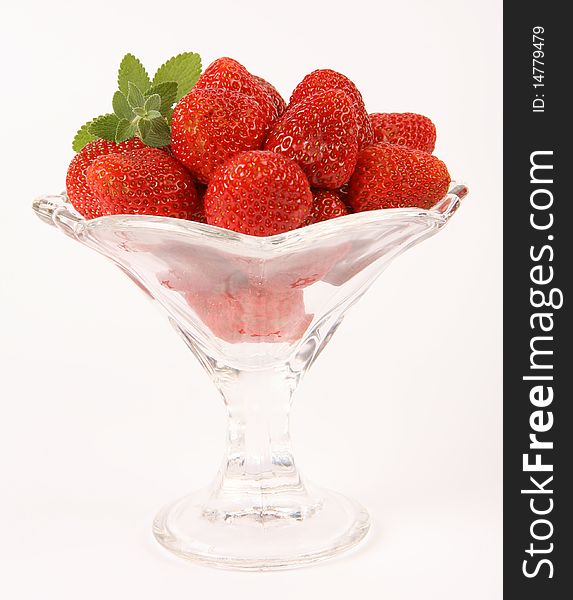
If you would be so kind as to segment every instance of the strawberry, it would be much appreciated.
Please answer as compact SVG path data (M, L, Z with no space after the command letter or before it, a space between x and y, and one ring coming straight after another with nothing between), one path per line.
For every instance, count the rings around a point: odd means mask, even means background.
M242 93L254 99L259 105L265 117L267 128L279 115L273 98L264 85L242 65L237 61L227 57L223 57L216 60L204 71L195 84L194 89L224 89Z
M436 140L436 130L435 126L430 119L422 115L411 113L373 113L370 116L376 142L386 142L432 153L434 149Z
M87 170L88 187L108 214L141 214L190 219L198 208L197 194L193 180L183 166L161 149L153 148L142 148L121 154L113 153L96 158Z
M185 298L190 307L195 311L204 324L216 337L229 343L274 343L298 341L312 322L313 315L306 312L303 289L274 289L270 287L249 286L244 288L230 289L220 292L207 291L186 293Z
M226 89L194 89L179 101L174 110L172 120L171 143L172 152L178 160L184 164L199 181L207 184L214 170L237 152L261 148L266 132L266 121L262 110L254 99L246 95Z
M313 190L313 203L310 215L306 218L305 225L309 225L349 214L346 206L339 195L335 191L327 190Z
M295 104L291 104L281 118L275 122L265 144L265 148L284 155L298 162L313 186L330 189L338 188L349 180L355 166L358 149L357 124L353 103L346 93L340 90L329 90L306 97Z
M371 124L362 97L360 93L352 81L345 76L335 71L328 69L320 69L312 72L306 76L298 85L293 92L290 99L290 105L298 103L309 96L321 92L334 89L343 91L349 96L354 106L358 128L358 137L359 149L374 142L374 137Z
M212 177L205 195L205 211L208 223L250 235L267 236L284 232L299 227L308 216L312 205L312 195L308 181L298 165L284 156L268 151L250 151L235 155L215 172Z
M450 183L450 178L446 165L436 157L425 152L381 142L359 151L356 169L350 181L348 199L354 210L359 211L388 208L415 207L429 209L446 194Z
M255 78L267 92L270 96L274 106L277 117L280 117L284 112L286 108L286 103L276 88L270 83L261 77L257 76L254 76Z
M88 186L86 176L88 168L97 157L113 153L123 153L145 146L138 137L118 144L112 141L97 139L89 142L75 155L69 166L66 179L66 189L70 201L78 212L87 219L97 218L105 214L99 202Z

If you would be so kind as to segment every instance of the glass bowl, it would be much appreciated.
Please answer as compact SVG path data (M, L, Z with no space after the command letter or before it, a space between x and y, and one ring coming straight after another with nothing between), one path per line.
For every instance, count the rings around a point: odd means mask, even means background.
M339 494L315 486L302 477L294 461L289 432L289 414L294 390L331 338L349 308L356 303L390 262L405 250L438 232L457 210L468 188L453 183L447 195L429 210L414 208L387 209L353 214L270 237L254 237L195 222L171 218L137 215L115 215L85 221L72 207L65 194L39 197L32 206L39 218L110 259L165 311L170 321L221 392L228 414L227 449L219 472L211 486L176 501L159 511L152 528L159 543L181 557L219 567L258 570L289 568L328 558L355 545L368 533L369 515L359 504Z

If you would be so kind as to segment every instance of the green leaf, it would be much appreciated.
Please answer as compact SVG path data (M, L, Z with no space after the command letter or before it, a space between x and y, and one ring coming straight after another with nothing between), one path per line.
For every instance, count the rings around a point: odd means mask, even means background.
M140 90L136 85L129 81L128 86L128 90L127 99L129 106L133 109L144 106L145 100L144 96Z
M133 112L129 104L125 95L120 91L116 91L113 96L112 105L115 113L119 119L126 119L130 120L133 119Z
M90 132L92 121L88 121L78 130L74 138L72 143L72 147L75 152L79 152L85 145L97 137Z
M128 53L123 58L120 64L118 75L118 83L119 89L123 94L127 96L129 92L129 88L128 84L131 83L135 85L144 92L149 88L151 84L149 76L142 64L134 55Z
M196 82L201 72L201 60L199 54L191 52L187 52L178 55L170 59L158 68L152 82L154 86L160 83L170 81L176 82L178 86L175 100L178 100L190 91Z
M137 129L136 122L125 119L121 119L118 124L116 129L115 140L117 143L122 142L132 138L136 135Z
M140 136L142 140L147 146L156 147L160 147L168 145L170 142L170 129L164 117L161 117L150 120L143 119L138 123Z
M115 141L115 136L117 128L120 119L114 114L111 113L100 116L93 120L89 126L89 132L93 135L97 137L112 141Z
M139 138L143 141L149 133L151 128L151 124L149 120L144 119L140 119L137 124L137 134Z
M161 99L161 104L158 110L160 111L162 115L167 116L167 114L176 99L178 86L176 82L172 81L166 81L152 86L145 95L148 96L154 94L158 94Z
M161 103L161 96L157 93L146 96L144 107L148 111L154 110L156 111L160 109Z

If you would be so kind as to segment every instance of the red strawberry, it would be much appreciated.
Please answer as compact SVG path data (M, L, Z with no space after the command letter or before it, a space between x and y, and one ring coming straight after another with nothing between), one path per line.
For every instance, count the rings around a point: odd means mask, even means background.
M299 166L294 162L276 153L265 151L251 151L236 155L221 167L213 174L205 196L205 211L208 223L250 235L265 236L277 234L299 227L309 214L312 204L312 195L308 181Z
M409 148L421 150L430 153L434 150L436 139L436 130L435 126L430 119L422 115L411 113L373 113L370 116L376 142L387 142L392 144L405 146Z
M309 225L349 214L346 206L339 195L335 192L330 190L315 190L313 193L313 204L310 215L305 222L305 225Z
M356 168L349 185L349 200L354 210L359 211L388 208L415 207L429 209L446 194L450 183L450 178L446 165L436 157L425 152L381 142L361 150L359 154Z
M313 315L306 312L303 291L299 289L277 289L251 286L234 290L230 289L222 292L192 292L185 295L186 300L213 335L229 343L261 343L294 342L300 339L312 321Z
M187 167L195 177L207 184L214 170L237 152L261 148L266 132L266 122L262 110L253 98L237 92L225 89L194 89L180 100L173 111L171 138L171 148L175 157Z
M190 219L198 207L197 193L192 178L182 165L161 149L146 147L121 154L115 153L99 157L93 161L87 172L87 180L90 189L101 204L107 214L142 214Z
M345 76L335 71L328 69L320 69L312 72L306 76L298 85L293 92L290 99L290 104L296 104L311 95L321 92L334 89L344 91L350 98L354 105L358 127L358 135L359 149L374 142L374 137L371 124L361 95L354 83Z
M87 169L97 157L113 153L122 153L145 146L139 138L134 138L118 144L114 142L101 139L94 140L85 145L74 157L69 166L66 179L66 187L68 196L75 209L83 216L88 219L100 217L105 214L99 202L89 188L86 177Z
M270 83L261 77L255 75L255 78L268 93L270 96L274 106L277 117L281 116L284 112L286 108L286 103L276 88Z
M284 114L273 126L265 144L265 148L284 155L298 162L313 186L330 189L338 188L349 180L355 166L358 149L357 126L356 116L352 102L345 92L338 90L328 90L305 98L296 104L289 106Z
M228 57L224 57L216 60L208 66L196 83L193 89L224 89L242 93L254 99L260 106L265 116L267 127L279 116L272 97L259 81L242 65L237 61Z

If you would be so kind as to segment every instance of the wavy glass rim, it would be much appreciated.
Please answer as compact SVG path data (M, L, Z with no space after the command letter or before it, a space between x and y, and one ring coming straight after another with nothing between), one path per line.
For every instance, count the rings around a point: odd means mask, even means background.
M452 182L448 193L430 209L412 208L403 208L383 209L354 213L271 236L254 236L237 232L212 225L177 218L146 215L111 215L88 220L81 216L69 202L65 192L58 195L48 195L37 198L33 203L33 209L41 220L57 226L75 237L81 234L85 229L104 228L123 230L128 229L146 229L183 234L216 240L254 250L277 249L291 249L301 244L306 245L314 239L328 237L329 234L335 234L342 228L349 228L361 225L370 225L391 220L427 219L435 222L438 227L444 225L458 209L462 199L468 194L468 188L463 184Z

